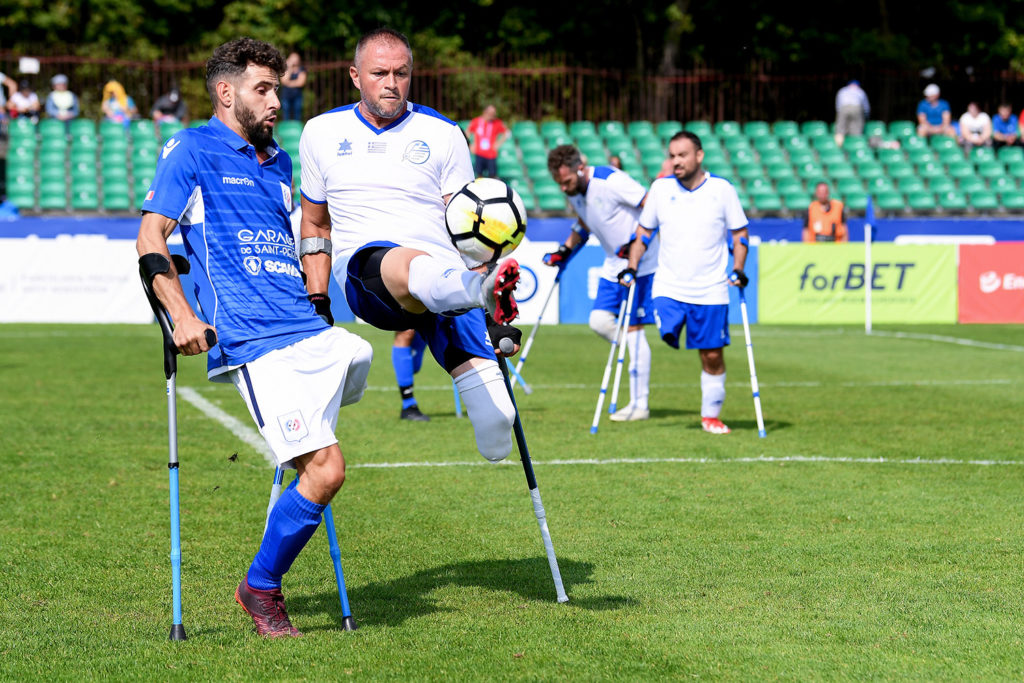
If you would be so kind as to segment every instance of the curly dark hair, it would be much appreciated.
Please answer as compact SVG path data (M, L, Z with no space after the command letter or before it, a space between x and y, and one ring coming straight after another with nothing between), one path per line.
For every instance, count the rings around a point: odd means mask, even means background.
M702 150L702 143L699 137L694 133L687 131L679 131L671 137L669 143L684 139L690 140L694 145L696 150Z
M244 73L250 63L269 68L279 75L284 73L286 66L285 59L277 49L268 43L247 37L241 37L223 44L216 48L206 65L206 83L211 102L216 112L216 83L225 78L236 78Z
M549 152L547 164L550 173L554 175L561 166L565 166L572 170L578 168L582 163L581 155L578 149L572 145L564 144L554 148Z

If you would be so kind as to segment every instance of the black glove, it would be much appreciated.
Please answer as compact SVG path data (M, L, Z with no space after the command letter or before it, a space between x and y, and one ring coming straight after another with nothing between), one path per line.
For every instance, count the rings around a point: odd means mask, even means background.
M620 258L628 259L630 250L633 244L636 240L636 235L634 234L629 241L625 244L619 247L616 255Z
M572 250L563 243L555 252L545 254L542 259L545 265L562 267L567 263L572 254Z
M504 325L496 323L489 314L486 317L487 331L493 348L499 349L501 340L507 338L511 340L515 346L519 346L522 339L522 332L519 328L509 325Z
M307 295L307 299L312 303L317 314L330 326L334 326L334 319L331 310L331 302L329 296L323 293L315 293Z
M741 288L745 288L749 282L749 278L745 274L742 269L734 269L730 275L729 280L737 285Z
M628 267L618 272L617 278L620 285L629 287L635 281L637 273L635 268Z

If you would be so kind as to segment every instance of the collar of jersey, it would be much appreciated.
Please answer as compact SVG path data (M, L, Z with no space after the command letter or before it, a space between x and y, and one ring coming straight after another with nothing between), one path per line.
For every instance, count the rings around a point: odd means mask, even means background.
M704 174L704 179L697 187L692 190L683 185L681 181L677 178L675 178L679 188L686 192L694 192L702 187L707 181L711 176L706 170Z
M209 119L208 126L217 136L221 138L234 149L238 150L245 149L252 146L252 145L230 128L218 118L215 116ZM269 157L273 157L277 155L279 148L276 142L272 139L266 150Z
M407 103L406 111L398 118L382 128L378 128L368 121L362 114L357 103L353 108L355 115L363 124L377 135L379 135L397 126L407 118L411 114L411 109Z

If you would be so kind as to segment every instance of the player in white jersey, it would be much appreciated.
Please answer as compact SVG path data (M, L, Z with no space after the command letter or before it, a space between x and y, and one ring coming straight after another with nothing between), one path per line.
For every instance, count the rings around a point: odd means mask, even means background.
M617 284L618 274L628 265L626 259L618 256L620 249L630 241L647 194L645 188L624 172L608 166L587 166L577 148L571 145L561 145L551 150L548 157L548 168L553 178L567 196L579 219L580 230L573 230L556 252L545 255L544 262L551 266L564 267L573 253L587 240L588 233L596 236L606 256L601 272L597 294L589 319L590 328L610 342L614 341L617 329L616 320L621 304L627 297L627 290ZM649 419L648 405L651 355L643 326L654 322L651 300L651 283L657 263L657 247L655 242L640 261L636 282L637 289L629 316L629 325L626 340L630 355L630 402L610 417L614 421L633 421Z
M629 266L619 278L626 285L634 277L642 256L656 232L660 240L659 264L654 277L652 295L657 323L663 340L674 348L679 348L679 335L686 326L686 349L698 349L702 364L701 384L702 396L702 429L714 434L726 434L731 430L719 420L725 396L725 367L723 349L730 342L728 326L728 285L745 287L748 279L743 272L747 251L747 220L734 187L726 180L706 172L702 167L704 153L699 138L690 132L680 132L669 141L669 153L674 176L658 179L653 183L638 222L637 237L629 250ZM727 273L730 240L734 256L734 271Z
M458 125L429 108L407 102L413 59L407 38L386 27L365 35L358 42L350 75L362 99L316 117L306 123L300 142L302 169L302 259L309 291L325 296L332 268L354 314L378 328L392 330L416 329L426 340L436 360L452 375L472 422L479 451L490 461L502 460L512 451L511 429L515 413L495 357L498 333L515 338L514 328L495 326L490 341L482 307L499 323L508 323L518 314L511 294L518 279L518 265L511 258L486 271L469 270L448 236L443 216L447 199L474 178L467 142Z

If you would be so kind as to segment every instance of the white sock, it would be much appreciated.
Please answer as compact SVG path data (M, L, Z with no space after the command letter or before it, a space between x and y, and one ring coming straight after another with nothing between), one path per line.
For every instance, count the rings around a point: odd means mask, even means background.
M726 372L719 375L712 375L702 371L701 376L702 403L701 410L701 416L715 418L719 417L726 393Z
M409 292L433 313L442 313L484 307L484 296L482 290L483 275L443 263L428 255L421 255L412 259L409 266Z
M630 402L633 407L640 410L648 410L651 357L651 349L646 337L643 328L627 333L627 342L630 359Z
M466 407L469 419L473 426L478 450L486 459L492 462L500 461L509 455L512 449L512 431L515 415L515 411L507 391L501 371L495 361L488 361L467 371L455 379L456 387L463 402Z

